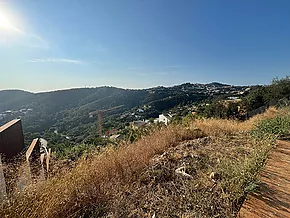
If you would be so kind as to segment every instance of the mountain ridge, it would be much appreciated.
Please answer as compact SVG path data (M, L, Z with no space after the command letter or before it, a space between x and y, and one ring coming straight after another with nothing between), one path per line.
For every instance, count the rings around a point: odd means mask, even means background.
M171 88L177 86L181 86L185 84L198 85L205 85L228 86L235 86L239 87L239 86L243 87L248 86L256 86L254 85L232 85L219 82L215 81L207 83L195 83L187 82L179 84L167 86L159 85L161 86L156 86L145 88L125 88L114 86L110 86L106 85L93 87L80 87L68 88L60 89L45 91L41 91L35 92L22 89L4 89L0 90L0 94L2 92L14 92L12 91L23 92L33 94L38 94L49 93L65 91L70 90L78 90L87 89L106 88L114 88L126 90L132 90L136 91L143 90L148 90L156 88L161 88L159 87L166 88Z
M122 105L122 108L113 111L106 115L103 122L107 122L106 128L118 128L122 125L126 125L130 122L136 119L147 119L158 116L159 114L169 110L175 106L196 103L221 95L239 95L249 86L232 86L214 82L209 84L187 83L169 87L164 87L160 86L147 89L126 89L109 86L105 86L93 88L76 88L37 93L33 93L17 90L0 91L0 125L12 119L18 118L22 118L24 132L37 133L42 133L49 130L53 132L55 129L68 134L76 136L85 135L87 129L95 129L96 118L89 118L89 113L93 111L110 109ZM143 108L144 113L135 116L135 113L138 108ZM126 114L126 118L122 120L120 117L124 117Z

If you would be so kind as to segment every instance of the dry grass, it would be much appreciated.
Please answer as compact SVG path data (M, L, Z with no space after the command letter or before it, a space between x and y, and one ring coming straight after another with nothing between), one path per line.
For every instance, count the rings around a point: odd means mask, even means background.
M249 131L254 128L255 124L256 124L261 120L268 118L272 118L276 116L283 111L279 111L273 107L271 107L265 111L265 113L257 115L248 120L244 122L239 121L235 120L227 120L213 119L195 120L197 121L191 125L194 125L203 132L207 135L214 136L226 135L230 135L238 132Z
M99 216L103 214L105 210L107 201L122 184L127 184L138 179L138 173L148 165L150 159L156 154L161 153L169 147L177 145L180 141L201 137L202 133L193 129L183 128L180 126L172 126L163 129L130 145L125 145L120 147L116 150L112 149L108 149L108 151L89 160L83 160L71 171L57 177L41 183L28 187L26 191L15 195L13 200L4 202L0 210L0 217L72 217L89 216L92 211L97 214L94 216Z
M137 181L124 187L117 194L109 205L114 205L108 210L112 212L109 217L151 217L155 214L158 217L206 217L210 218L215 217L235 217L244 198L245 194L251 187L255 181L256 174L260 168L271 145L265 141L256 141L246 134L239 134L234 136L212 137L208 137L184 142L175 147L169 149L161 155L156 155L149 166L142 171ZM187 178L174 171L184 165L187 174L191 175L192 179ZM215 172L215 182L210 177L211 172Z
M199 138L206 135L215 136L225 136L230 137L240 132L247 131L251 129L258 120L273 116L278 112L272 108L262 115L254 118L244 123L236 121L211 119L207 120L200 120L187 126L173 125L159 130L148 136L142 138L133 144L123 145L116 149L110 148L105 152L101 154L97 154L86 160L82 160L72 169L46 181L33 185L29 186L24 192L15 194L12 200L3 202L0 208L0 217L44 217L48 218L59 217L93 217L106 216L107 212L112 210L112 199L118 199L121 203L126 189L134 186L135 182L140 179L140 173L150 165L150 161L153 156L160 154L183 141ZM189 190L196 192L194 188ZM182 184L184 189L186 184Z
M161 217L235 217L245 197L246 193L252 191L256 186L256 178L257 174L265 162L268 153L273 145L271 140L265 139L258 139L253 138L249 135L249 131L255 128L256 124L264 119L272 118L286 111L279 111L274 108L269 108L265 113L256 116L245 122L233 120L208 119L202 120L197 120L193 123L187 124L191 128L195 128L211 137L184 142L175 147L169 149L161 155L155 156L150 165L144 169L138 179L134 182L121 187L116 194L114 199L110 201L110 205L115 205L109 208L110 214L106 217L151 217L154 215ZM181 166L185 166L186 172L194 178L191 180L176 174L175 170ZM211 181L210 174L216 172L217 177L215 182Z
M255 125L262 120L267 119L271 119L277 116L286 112L286 110L288 114L289 112L289 110L285 108L283 109L278 110L274 107L271 107L264 112L265 113L259 114L253 117L247 121L245 123L247 127L246 130L248 130L248 131L254 128Z

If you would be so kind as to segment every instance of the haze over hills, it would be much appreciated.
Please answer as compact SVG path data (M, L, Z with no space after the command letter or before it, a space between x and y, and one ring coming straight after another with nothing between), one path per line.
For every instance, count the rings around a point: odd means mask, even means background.
M24 105L28 102L33 99L34 95L33 93L28 92L20 90L2 90L4 91L0 91L0 109L1 111L10 109L11 108L18 108Z
M190 217L248 218L252 214L263 217L290 217L290 211L286 209L290 202L284 189L290 185L290 176L286 176L290 161L290 80L289 71L290 49L290 0L248 0L244 1L164 0L50 0L0 0L0 218L24 218L149 217L153 218Z
M195 84L187 83L170 87L164 87L160 86L147 89L134 90L111 87L83 88L53 91L52 92L32 93L19 90L8 90L0 91L0 125L14 118L21 118L23 121L23 127L25 132L38 133L49 130L57 130L70 135L80 135L84 132L79 129L95 128L96 118L90 118L89 113L93 111L107 109L119 106L123 106L105 115L107 119L113 117L115 121L107 124L108 129L116 127L116 123L126 123L138 119L146 119L153 117L180 104L187 104L201 101L215 96L224 95L236 95L242 92L249 87L239 86L232 86L215 82L207 84ZM137 116L129 116L128 113L134 113L137 108L145 109L143 113ZM124 120L119 119L123 113Z
M102 101L106 98L109 100L117 95L128 95L127 98L133 97L132 94L138 95L146 103L164 98L169 96L187 92L191 94L195 93L202 94L211 95L215 93L220 94L227 94L232 91L239 90L247 86L233 86L216 82L214 82L207 84L196 84L186 83L170 87L165 87L161 86L145 89L141 89L137 90L103 86L104 87L88 88L78 88L36 93L20 90L4 90L0 91L0 111L9 110L18 110L29 107L35 107L35 105L40 104L53 103L50 105L59 109L79 106L98 101L99 103L96 107L106 107Z

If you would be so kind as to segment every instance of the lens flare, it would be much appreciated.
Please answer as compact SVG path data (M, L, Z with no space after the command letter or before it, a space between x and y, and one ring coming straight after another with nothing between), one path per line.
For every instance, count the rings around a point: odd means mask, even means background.
M0 30L15 31L21 33L23 33L11 23L9 19L5 14L0 11Z

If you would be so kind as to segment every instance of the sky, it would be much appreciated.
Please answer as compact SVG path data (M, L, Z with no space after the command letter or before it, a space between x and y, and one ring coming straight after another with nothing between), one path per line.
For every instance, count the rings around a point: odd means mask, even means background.
M186 82L197 83L206 83L214 81L236 85L269 84L274 77L284 77L290 74L290 0L139 0L0 0L0 90L7 89L21 89L35 92L78 87L115 86L125 88L144 88L162 85L169 86Z

